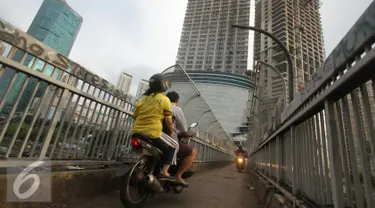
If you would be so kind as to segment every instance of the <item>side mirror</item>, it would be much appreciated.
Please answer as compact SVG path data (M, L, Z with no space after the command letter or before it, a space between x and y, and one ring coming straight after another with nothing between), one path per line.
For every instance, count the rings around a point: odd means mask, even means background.
M195 128L198 124L199 123L192 123L189 128Z

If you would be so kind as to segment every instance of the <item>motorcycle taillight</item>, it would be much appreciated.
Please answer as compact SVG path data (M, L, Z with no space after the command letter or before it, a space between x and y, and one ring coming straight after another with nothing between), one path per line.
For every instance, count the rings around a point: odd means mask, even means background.
M136 148L140 147L140 144L138 138L132 138L131 142L132 146Z

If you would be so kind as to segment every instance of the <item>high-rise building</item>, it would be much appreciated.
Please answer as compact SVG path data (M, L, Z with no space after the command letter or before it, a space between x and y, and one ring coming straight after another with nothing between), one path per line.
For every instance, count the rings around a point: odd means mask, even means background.
M68 56L72 48L81 26L83 21L82 17L69 6L65 0L44 0L39 10L29 28L27 33L64 55Z
M297 92L297 88L303 88L303 84L308 81L319 66L323 63L325 54L323 46L324 45L322 31L321 19L319 10L320 4L319 0L255 0L255 27L264 29L276 36L287 48L291 54L294 67L294 81L293 79L294 92ZM280 47L270 38L260 33L255 33L254 38L254 61L261 60L276 67L283 75L286 79L288 76L286 57ZM283 87L280 83L280 77L273 72L265 67L261 70L265 75L263 81L265 93L270 98L279 97L283 91Z
M143 79L139 82L137 91L135 99L139 99L146 91L149 87L149 83L148 80Z
M201 70L218 71L242 74L247 69L248 49L248 42L249 32L246 30L238 30L231 27L232 24L249 25L250 0L230 0L224 1L202 0L188 0L187 10L186 11L176 63L180 64L187 70Z
M132 75L128 74L124 72L123 71L120 75L120 76L117 87L125 93L127 94L129 93L132 81Z
M68 56L72 48L81 26L83 20L81 16L70 7L65 0L44 0L28 30L27 33L50 47L56 50L65 56ZM26 75L22 74L17 78L10 94L7 98L6 105L1 113L6 114L10 111L19 93L26 78ZM36 85L36 80L31 79L28 84L22 96L17 110L23 110L29 101L30 96ZM7 69L0 78L0 99L6 90L15 72L14 70ZM24 65L31 67L35 60L30 54L24 61ZM46 83L42 83L39 87L36 98L41 97L46 88ZM12 59L19 62L25 53L19 51L15 53ZM43 61L38 60L35 66L35 70L42 71L44 65ZM54 67L50 65L44 69L43 73L51 76ZM61 73L56 73L52 76L56 79L62 79ZM74 79L70 79L71 83L75 81Z

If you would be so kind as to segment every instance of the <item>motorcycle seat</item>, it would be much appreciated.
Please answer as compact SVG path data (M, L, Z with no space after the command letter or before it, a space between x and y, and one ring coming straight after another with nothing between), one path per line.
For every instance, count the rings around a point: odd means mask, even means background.
M141 133L137 133L132 135L133 138L137 138L149 143L151 143L151 142L148 136L145 135Z
M140 139L145 142L152 146L157 152L159 155L163 155L163 152L159 149L157 148L153 145L152 144L151 139L145 135L140 133L135 133L137 134L133 134L132 137L135 138L133 137Z

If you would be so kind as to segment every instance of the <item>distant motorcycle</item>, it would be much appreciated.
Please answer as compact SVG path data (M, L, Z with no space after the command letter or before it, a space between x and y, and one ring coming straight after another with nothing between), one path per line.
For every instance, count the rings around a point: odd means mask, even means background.
M235 160L236 167L238 171L242 172L245 166L245 161L246 161L244 157L241 155L239 156L237 156Z
M140 159L132 166L123 166L120 170L120 174L122 178L120 184L120 199L125 208L129 208L140 207L145 202L149 195L165 193L172 191L177 194L182 192L184 188L179 182L159 179L156 176L159 171L161 166L160 162L160 158L163 153L158 148L154 147L146 136L137 133L131 140L131 150L134 155L141 155ZM171 166L170 171L170 175L174 175L178 168L179 163L178 161L176 167ZM181 177L185 179L191 177L194 173L187 171ZM198 123L193 123L189 129L196 127ZM131 189L136 189L135 192L136 197L132 195Z

